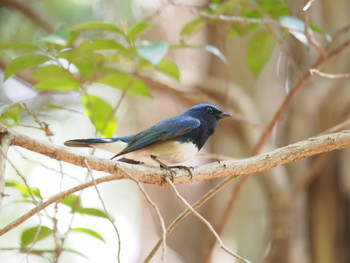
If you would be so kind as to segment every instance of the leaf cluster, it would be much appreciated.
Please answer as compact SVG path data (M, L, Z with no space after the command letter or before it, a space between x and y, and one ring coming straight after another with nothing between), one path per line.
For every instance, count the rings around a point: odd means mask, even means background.
M25 228L20 235L20 246L19 251L29 254L40 255L42 256L47 253L55 253L54 249L34 249L37 243L51 238L53 240L57 236L61 237L59 241L63 247L62 250L67 251L81 255L78 251L72 250L68 248L66 249L63 245L65 237L73 233L83 233L99 240L105 242L104 238L97 231L83 227L68 227L65 232L58 232L57 229L50 226L40 224L40 225ZM105 218L109 218L103 210L95 208L82 206L80 197L76 195L71 195L61 200L58 204L69 208L72 218L76 214ZM22 202L36 205L45 201L41 194L40 189L16 182L11 180L6 180L6 186L17 190L21 195L22 199L17 200L16 202ZM57 219L45 213L43 216L53 222Z

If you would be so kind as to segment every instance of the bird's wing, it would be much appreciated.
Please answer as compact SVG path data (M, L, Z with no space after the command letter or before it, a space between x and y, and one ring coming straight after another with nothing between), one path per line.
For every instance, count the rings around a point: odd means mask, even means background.
M195 118L187 116L179 116L169 119L165 120L141 132L134 137L128 144L128 146L115 156L112 158L141 149L147 146L155 143L173 139L185 134L200 126L200 121Z

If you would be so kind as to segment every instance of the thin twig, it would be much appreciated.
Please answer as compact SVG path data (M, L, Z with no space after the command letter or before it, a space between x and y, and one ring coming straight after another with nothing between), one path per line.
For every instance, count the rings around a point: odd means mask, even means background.
M194 209L181 195L178 191L175 186L169 178L170 177L165 177L165 179L168 183L168 184L173 191L177 197L191 212L194 215L207 226L210 231L215 237L221 248L226 252L237 259L243 262L250 263L250 261L240 256L232 251L226 246L225 246L220 237L211 224L208 220L207 220Z
M294 87L288 95L284 100L278 109L275 114L266 127L259 140L253 152L253 156L254 155L260 152L268 139L273 129L276 124L282 117L287 110L294 99L299 93L303 88L308 81L313 77L309 70L295 85ZM350 41L346 41L348 42L343 43L340 47L330 53L326 56L319 59L312 68L317 69L319 68L331 59L335 57L341 53L350 46Z
M309 0L303 8L303 9L301 10L306 11L310 8L312 4L315 0Z
M40 129L46 133L44 134L48 137L52 136L55 134L50 130L49 125L49 124L43 121L40 121L38 117L37 118L37 114L32 112L25 103L21 103L21 104L27 113L33 118L35 123L38 124L39 128Z
M305 35L312 46L317 50L321 57L325 57L326 55L326 53L322 46L318 43L316 39L313 36L311 31L310 33L309 22L309 16L308 12L304 12L303 15L304 19L304 23Z
M115 165L121 170L133 181L138 185L139 189L147 201L149 203L150 203L156 212L162 231L162 248L163 246L161 260L163 262L165 262L166 244L166 240L167 230L165 224L165 222L163 216L162 216L159 208L155 202L153 201L144 188L142 183L137 180L132 174L124 170L117 164Z
M52 167L52 165L50 166L43 163L40 163L36 160L31 159L29 158L18 149L16 148L13 149L16 151L16 154L20 155L21 158L26 161L33 164L41 166L46 169L55 173L61 174L61 171ZM66 173L62 171L62 174L65 176L70 177L68 178L75 181L78 183L82 183L82 181L75 177L70 175L71 174Z
M215 187L213 188L205 195L192 206L194 209L198 209L200 207L204 204L219 192L227 185L235 179L235 177L229 177L225 179ZM182 212L169 226L167 230L166 236L169 236L180 222L187 216L191 213L191 209L188 208ZM146 263L150 262L150 261L157 251L161 245L162 243L162 239L160 239L153 248L147 256L145 260L142 262Z
M323 153L350 147L350 130L325 135L313 138L283 147L270 152L249 158L240 160L226 161L218 163L213 163L196 167L192 171L192 179L188 177L187 171L178 171L175 179L175 183L186 183L194 181L200 181L229 176L225 181L229 182L240 176L261 172L276 166L290 163L308 157ZM59 193L42 203L1 229L0 230L0 236L8 232L48 206L76 192L100 183L117 180L124 178L128 178L124 171L127 171L135 177L138 181L159 184L163 184L163 178L167 175L167 171L135 165L127 164L119 164L123 171L119 170L115 167L115 162L90 156L75 154L60 147L54 146L18 133L6 128L0 124L0 132L6 132L10 133L14 144L19 144L24 147L46 155L56 159L72 163L86 168L85 158L91 169L114 173L112 175L106 176L74 187L66 191Z
M116 233L118 242L117 253L117 261L118 263L122 261L120 261L121 243L121 239L119 231L116 225L115 224L115 220L111 214L108 211L104 201L98 188L97 185L96 181L92 174L92 171L87 160L85 158L84 162L88 171L88 175L90 176L91 180L93 183L93 187L94 187L102 206L104 211L107 216L107 218L110 222L113 228Z
M95 180L95 182L91 181L88 182L83 184L78 185L65 191L59 193L50 198L46 201L42 203L41 203L23 215L12 222L1 229L0 230L0 236L6 233L12 229L16 227L34 215L38 213L50 205L60 201L66 197L73 194L74 193L82 190L92 186L96 183L96 184L100 184L100 183L112 181L117 179L114 175L110 175L108 176L102 177Z
M311 70L310 68L310 73L311 75L316 74L322 77L331 79L335 79L350 78L350 73L336 74L331 74L322 72L317 69L312 68Z
M21 179L26 187L28 191L30 198L31 198L34 205L39 205L39 203L36 199L34 194L25 177L9 158L7 158L7 157L1 148L0 147L0 152L3 158L9 163L12 168ZM32 241L30 247L28 247L28 252L26 252L26 259L28 263L29 261L29 259L28 258L35 244L38 240L42 227L42 220L41 215L42 214L38 213L37 214L39 221L38 227L36 230Z

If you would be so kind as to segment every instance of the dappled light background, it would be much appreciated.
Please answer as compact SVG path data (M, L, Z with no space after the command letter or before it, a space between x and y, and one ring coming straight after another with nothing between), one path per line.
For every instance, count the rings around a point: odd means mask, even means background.
M0 0L0 43L36 42L63 25L71 26L88 21L100 21L128 27L144 20L153 26L140 38L152 42L163 40L171 45L166 58L176 64L180 72L180 81L154 70L139 72L151 95L136 95L102 84L91 84L83 91L55 92L35 90L30 70L5 80L4 73L6 67L17 54L11 50L0 49L0 106L15 103L25 103L29 109L22 113L20 124L12 127L25 134L61 145L68 139L102 137L87 115L81 99L85 92L101 97L113 108L117 106L114 136L122 136L140 131L163 119L177 115L195 104L210 103L234 115L221 121L215 133L196 157L185 163L190 166L232 158L244 158L318 135L328 130L333 131L349 129L350 99L349 78L329 79L318 75L308 76L310 68L326 57L319 71L337 74L350 72L349 28L350 2L345 0L315 0L306 13L302 10L307 1L280 1L276 0L238 1L84 0L54 0L10 1ZM344 150L326 154L250 176L247 180L239 177L197 210L217 229L223 224L219 234L226 246L252 262L297 262L302 263L349 262L350 226L349 222L350 168L350 150ZM0 262L106 262L116 262L119 246L118 236L111 223L106 218L76 213L72 214L67 206L60 204L56 208L52 206L0 238ZM108 213L112 215L120 235L120 262L143 262L162 235L162 229L154 207L146 200L136 183L130 180L121 180L98 185L101 200L93 186L79 193L83 207L102 209L101 199ZM90 180L88 170L65 163L16 147L11 147L7 157L6 180L23 182L23 176L30 187L38 188L45 199L76 184ZM283 2L290 8L290 15L316 26L312 37L316 43L303 43L286 30L272 24L244 23L205 18L207 22L190 36L180 33L189 22L200 17L199 11L210 4L219 6L217 14L226 9L227 15L240 16L257 2L266 2L267 6ZM216 245L213 235L206 226L191 214L178 225L166 240L167 245L164 262L239 262ZM43 257L19 251L22 230L39 225L53 227L47 216L58 218L57 231L65 240L64 247L70 250L62 253L58 261L48 254ZM167 186L144 185L145 190L158 207L167 227L185 208ZM23 199L20 190L7 186L0 210L0 222L1 228L32 208L33 204L17 201ZM273 43L263 66L258 74L254 74L247 62L249 46L256 45L257 55L266 51L258 49L265 39L258 39L252 44L251 40L258 31L267 31L271 34ZM223 179L176 186L180 193L192 205ZM298 85L302 86L277 123L260 149L256 148L263 132L286 98ZM40 241L31 248L49 250L55 247L55 240L51 236ZM93 229L105 240L77 231L63 235L68 227ZM114 154L98 150L75 149L82 152L110 159ZM49 138L40 130L34 116L49 126L54 135ZM163 262L161 247L150 262ZM218 53L195 47L208 45L217 47ZM95 179L104 173L92 172ZM329 55L344 45L337 55Z

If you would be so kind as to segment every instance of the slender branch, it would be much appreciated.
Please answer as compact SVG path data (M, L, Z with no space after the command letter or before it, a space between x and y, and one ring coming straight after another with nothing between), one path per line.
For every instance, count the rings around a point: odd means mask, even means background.
M88 170L88 174L90 177L94 187L102 206L104 211L107 216L107 218L110 222L113 228L116 233L117 239L118 240L117 245L118 243L117 250L117 262L120 263L121 242L121 239L119 231L115 223L115 220L113 216L108 212L107 207L98 188L95 178L93 176L92 171L87 161L85 160L84 162Z
M201 221L206 225L215 237L221 248L226 252L237 259L243 262L247 263L251 262L235 253L225 246L220 237L208 220L207 220L192 207L178 191L175 186L167 176L166 180L173 191L179 200Z
M280 28L284 28L289 29L289 28L276 20L268 18L251 18L247 17L237 16L218 14L211 14L207 12L201 10L197 7L190 6L185 4L176 3L175 1L169 0L168 1L173 5L182 8L186 9L195 14L206 19L215 20L217 20L229 22L237 22L251 24L251 23L266 24L272 25L276 26Z
M328 134L292 144L282 148L252 157L240 160L230 160L217 163L212 163L196 167L192 170L193 178L189 177L187 171L178 170L175 180L175 184L180 184L230 176L248 175L266 170L270 168L296 161L304 158L322 153L345 148L350 146L350 131L346 130L338 133ZM91 169L110 173L119 179L124 179L129 178L124 171L130 173L140 182L163 185L165 184L163 176L167 175L167 171L149 167L118 162L118 166L116 166L114 161L76 153L63 147L57 146L19 133L0 124L0 132L7 132L11 134L12 138L12 144L40 153L54 159L74 164L82 167L86 167L85 159ZM120 166L123 171L117 168Z
M314 68L310 69L310 73L311 75L316 74L322 77L332 79L333 79L350 78L350 73L338 74L331 74L322 72L316 69L312 69Z
M167 230L166 228L164 219L161 213L159 208L155 202L154 202L145 189L142 183L141 183L134 177L129 173L125 171L124 171L126 175L130 177L131 180L135 182L138 186L140 191L143 195L147 201L153 207L156 212L162 231L162 247L163 247L162 251L161 262L165 262L166 252L166 242ZM120 166L119 169L121 169Z
M309 22L309 16L308 12L305 11L303 14L304 21L305 35L312 46L317 50L321 57L325 57L326 55L326 53L324 49L314 37L313 36L311 31L310 33Z
M66 197L71 195L77 192L92 186L105 182L113 181L119 179L113 175L103 177L99 178L94 181L90 181L83 184L78 185L65 191L59 193L52 197L46 201L38 205L17 219L12 222L1 229L0 230L0 236L6 233L21 224L34 215L38 213L47 207L52 204L60 201Z
M260 138L254 150L253 155L259 153L265 144L269 137L273 129L276 124L282 117L289 107L289 106L305 85L312 77L312 75L309 70L296 84L292 90L285 99L282 103L273 117L268 124ZM338 48L330 53L326 56L321 58L312 68L317 69L327 62L331 59L338 55L344 50L350 46L350 41L347 41L342 45Z
M303 8L303 9L301 10L306 11L310 8L312 4L315 0L309 0Z
M189 177L187 171L178 170L174 183L178 184L206 180L223 177L228 177L225 181L231 181L236 177L260 172L276 166L290 163L304 158L331 151L350 147L350 130L346 130L338 133L329 134L313 138L283 147L270 152L258 155L247 159L226 161L218 163L212 163L196 167L192 171L192 178ZM0 236L17 226L52 203L57 202L70 195L76 192L99 183L128 178L125 172L129 173L139 181L141 182L164 185L163 177L167 175L167 171L136 165L118 163L116 166L114 161L74 153L65 149L18 133L0 124L0 133L9 133L12 139L12 143L33 151L43 154L55 159L68 162L85 168L88 163L91 169L108 172L113 174L77 186L56 195L31 210L2 229L0 229Z
M209 200L235 179L235 177L228 177L222 181L216 186L213 188L199 200L192 206L195 209L197 209L207 202ZM191 213L191 209L188 208L182 212L169 226L167 229L166 236L169 236L180 222ZM163 239L163 236L156 244L154 247L147 256L145 260L142 262L146 263L150 262L162 243Z

